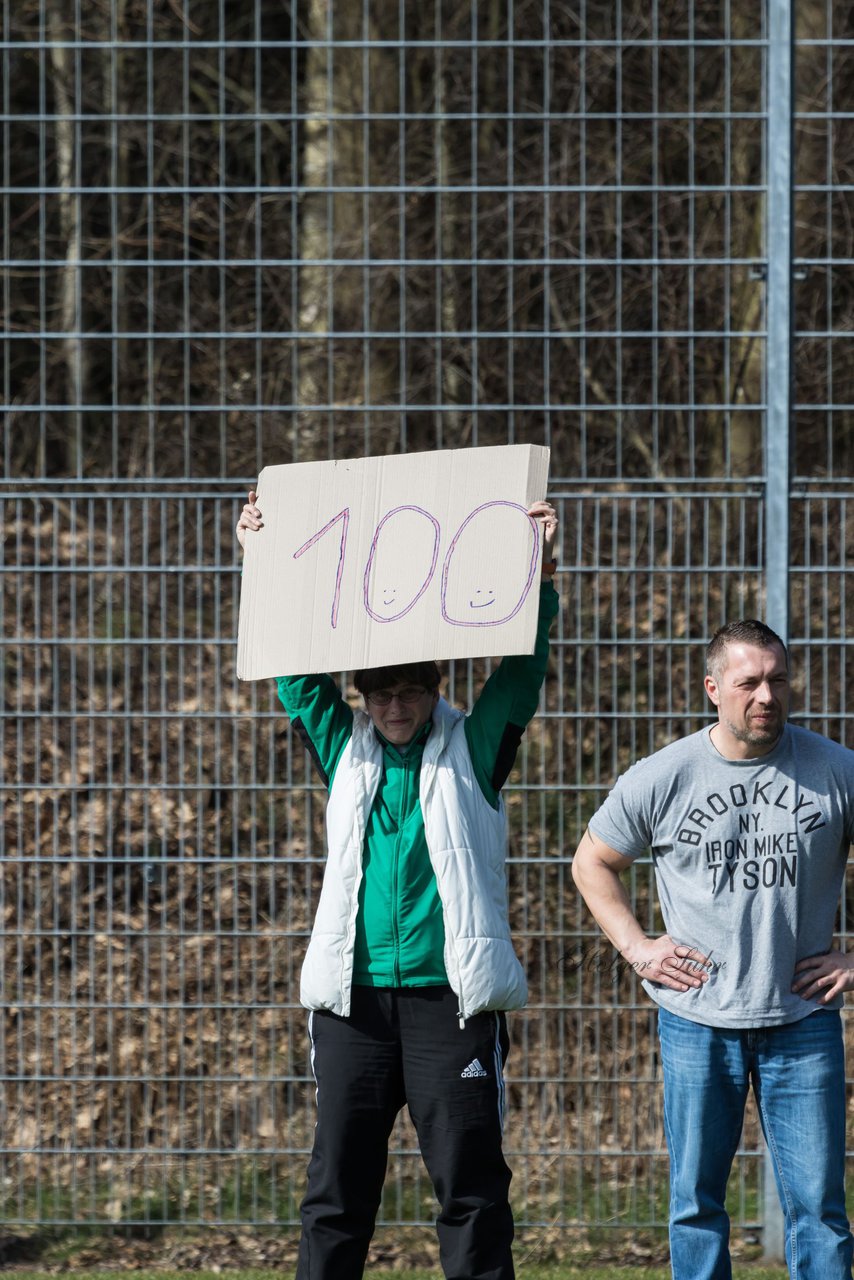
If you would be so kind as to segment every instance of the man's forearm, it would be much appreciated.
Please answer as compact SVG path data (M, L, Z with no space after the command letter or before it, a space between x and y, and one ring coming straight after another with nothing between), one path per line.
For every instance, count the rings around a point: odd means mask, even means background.
M618 951L631 963L636 950L649 941L632 909L629 897L620 877L616 871L598 861L586 858L579 852L573 862L572 871L574 881L592 914L602 930Z
M577 851L572 867L573 878L589 909L605 934L624 958L644 979L680 992L700 988L709 978L710 958L692 946L672 939L668 933L651 940L642 929L632 909L628 895L620 877L620 872L630 865L630 861L600 841L588 830Z

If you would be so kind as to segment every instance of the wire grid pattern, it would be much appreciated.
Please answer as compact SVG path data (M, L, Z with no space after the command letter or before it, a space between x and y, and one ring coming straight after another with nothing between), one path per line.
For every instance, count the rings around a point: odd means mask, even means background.
M796 434L810 445L796 450L795 474L813 482L819 480L849 482L854 470L854 440L848 420L854 397L852 380L850 302L854 253L851 230L854 179L849 150L854 129L854 102L850 74L854 57L854 42L842 8L826 3L797 14L798 77L794 116L794 133L798 159L795 177L796 257L793 287L795 306L793 369L793 418Z
M14 408L5 442L6 475L252 476L260 458L322 456L535 438L553 445L557 475L742 475L757 467L761 399L754 351L761 321L764 18L729 8L584 3L576 14L547 3L445 5L228 4L176 11L73 6L73 16L44 4L5 13L4 87L6 402Z
M762 7L609 3L323 4L60 6L4 2L2 57L4 379L2 601L7 714L2 723L3 1100L0 1193L3 1221L25 1224L294 1223L315 1106L297 978L322 872L324 795L267 686L239 686L233 670L239 576L232 531L240 499L263 463L520 441L549 444L562 537L553 668L507 789L513 924L531 978L532 1004L512 1020L507 1142L518 1222L529 1229L658 1228L666 1222L666 1173L654 1028L647 998L600 940L571 885L568 859L594 808L624 766L704 722L702 643L725 617L763 612L764 395L765 152L766 103L767 31ZM835 290L854 256L832 214L848 118L838 4L812 5L798 51L827 96L797 103L805 177L798 198L809 273L796 287L799 444L793 542L793 656L804 672L803 705L813 726L845 741L850 442L838 428L848 349ZM407 1122L396 1127L380 1220L386 1225L431 1222L434 1200ZM759 1218L758 1132L751 1116L732 1189L735 1222L752 1228ZM448 696L469 706L491 664L451 663ZM631 896L643 921L657 926L648 863L632 871ZM833 355L834 381L817 405L812 382ZM819 116L828 139L822 170L809 139Z

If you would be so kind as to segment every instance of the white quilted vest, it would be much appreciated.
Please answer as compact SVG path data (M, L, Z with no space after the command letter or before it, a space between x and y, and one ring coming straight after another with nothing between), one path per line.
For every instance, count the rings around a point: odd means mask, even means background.
M444 961L450 985L458 997L460 1022L484 1010L509 1010L523 1007L527 998L526 978L512 945L508 921L505 864L507 825L502 798L496 811L486 800L478 785L465 736L463 715L441 698L433 712L433 727L425 746L420 774L420 798L428 849L442 904L445 934ZM382 748L367 714L356 710L352 736L339 761L330 794L326 816L328 857L319 904L301 976L301 1001L304 1006L349 1016L355 933L365 828L382 774Z

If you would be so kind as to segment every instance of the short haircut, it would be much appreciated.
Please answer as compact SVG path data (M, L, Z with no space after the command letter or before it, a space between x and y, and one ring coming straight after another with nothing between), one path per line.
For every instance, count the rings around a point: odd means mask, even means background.
M408 684L419 685L432 692L438 688L442 677L438 665L433 661L420 662L357 670L353 678L355 687L360 694L366 695L381 689L387 689L397 684Z
M768 649L780 646L788 666L788 656L785 644L777 634L763 622L752 619L731 622L720 628L711 639L706 650L706 674L717 681L725 669L727 660L726 651L730 644L745 644L760 648Z

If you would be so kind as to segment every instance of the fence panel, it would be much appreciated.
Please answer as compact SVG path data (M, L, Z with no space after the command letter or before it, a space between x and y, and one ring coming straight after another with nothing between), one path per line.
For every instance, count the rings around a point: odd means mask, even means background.
M594 807L628 763L704 723L702 645L724 618L766 611L767 474L787 462L767 421L768 276L787 270L768 215L769 139L788 121L788 103L770 96L767 6L627 0L347 3L343 0L123 6L41 4L2 6L2 131L3 531L0 558L4 692L0 802L3 1018L0 1022L0 1216L11 1225L294 1224L313 1124L313 1091L297 977L322 873L324 794L267 685L239 685L233 672L239 574L233 530L242 495L266 463L517 442L548 443L561 529L558 618L551 674L507 788L513 927L530 974L531 1006L512 1020L508 1140L518 1221L534 1243L664 1228L666 1169L653 1017L642 990L601 941L572 887L568 861ZM848 722L852 411L851 51L841 2L799 4L797 42L791 637L804 721L853 746ZM405 1118L397 1125L380 1221L395 1230L432 1221L434 1198ZM751 1111L732 1187L733 1221L749 1236L763 1221L760 1134ZM452 662L447 673L450 700L468 706L492 664ZM650 863L638 863L628 883L641 918L656 926Z

